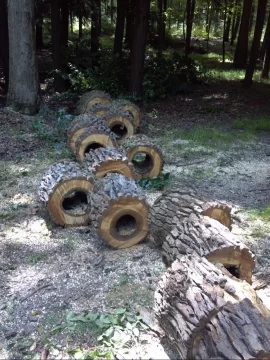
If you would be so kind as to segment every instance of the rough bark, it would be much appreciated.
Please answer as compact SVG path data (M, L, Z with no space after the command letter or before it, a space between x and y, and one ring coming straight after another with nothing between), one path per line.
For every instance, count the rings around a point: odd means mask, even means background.
M161 246L169 233L179 223L189 218L191 214L204 215L219 221L230 230L232 222L231 217L231 207L224 203L212 202L209 201L188 190L183 190L173 189L165 191L159 198L158 197L151 208L149 221L150 223L150 232L155 242L159 246Z
M133 168L133 164L128 161L126 155L113 148L108 147L104 148L100 148L93 150L86 154L83 164L84 167L95 174L98 179L102 178L109 173L117 173L121 174L126 177L134 179L135 175Z
M132 116L133 117L136 128L136 129L139 127L141 119L141 113L139 107L137 106L133 103L127 100L123 99L117 99L112 102L112 104L114 108L118 108L123 111L130 113Z
M180 359L256 359L269 358L270 352L270 311L262 304L257 295L250 285L234 277L223 268L219 269L206 259L195 256L184 256L180 261L176 260L162 278L155 294L155 311L160 327L164 330L167 337L179 354Z
M261 50L260 57L263 61L265 58L266 50L270 41L270 12L269 12L267 24L266 28L262 45Z
M57 224L64 226L75 226L88 225L90 221L89 211L87 211L88 206L87 203L81 204L78 200L80 207L73 208L73 212L66 210L70 207L64 205L66 200L66 204L72 202L72 198L77 191L84 192L86 200L90 191L92 190L94 182L94 176L87 170L83 169L80 165L75 162L64 161L60 163L52 165L45 173L41 181L38 193L40 199L46 206L52 220Z
M260 44L262 33L263 28L264 24L267 1L268 0L259 0L258 3L256 22L254 36L251 48L250 56L248 64L246 71L244 82L244 85L247 87L251 86L253 81L252 82L254 72L256 67L257 60L259 56Z
M195 7L195 0L187 0L186 7L186 34L185 53L185 57L188 58L190 54L191 46L191 39L193 22Z
M101 4L101 0L94 0L91 9L91 50L92 54L96 54L98 52L100 44L99 40L100 34L100 26L99 22L100 20L99 15Z
M19 1L8 0L8 15L9 37L9 86L7 98L7 105L11 107L16 111L22 112L26 114L35 114L38 108L39 90L35 41L34 8L34 2L31 0L17 0Z
M77 104L76 111L77 114L82 114L86 112L91 109L94 105L99 104L108 104L112 102L111 96L108 94L104 92L97 90L93 90L82 95L79 100Z
M143 85L144 62L145 60L145 50L147 38L148 26L149 15L150 9L150 0L136 0L136 9L134 27L134 34L132 42L131 57L131 69L129 89L130 93L136 94L138 97L142 97Z
M92 111L95 115L100 116L105 116L103 115L107 114L111 107L111 103L106 104L102 103L97 104L93 105L93 107L89 110Z
M177 224L165 239L162 246L162 253L164 262L169 266L177 259L181 259L184 255L188 255L196 253L199 257L206 257L210 262L223 264L226 268L230 268L234 269L235 274L239 278L251 283L252 272L255 265L255 257L247 246L246 246L224 226L216 220L200 215L192 215L190 218Z
M130 247L140 242L147 236L148 230L148 224L147 220L148 212L148 207L143 190L139 187L133 179L129 179L120 174L108 174L106 177L96 182L93 191L90 195L90 206L91 212L90 217L95 228L100 238L104 240L106 243L115 248L125 248Z
M117 18L115 31L114 46L114 53L121 55L124 35L125 22L125 18L127 9L127 0L117 0Z
M7 4L7 0L0 0L0 57L2 58L3 64L3 68L5 81L4 92L8 92L9 74L9 53L8 32L8 25Z
M147 178L151 178L160 175L163 167L163 158L161 150L151 141L151 139L144 135L134 135L129 138L122 144L121 149L126 153L129 160L134 166L134 170L136 174L138 179ZM145 156L144 160L140 161L136 161L136 157L140 154L144 154Z
M112 106L108 112L104 115L104 118L111 130L115 135L117 144L120 145L124 142L126 141L126 139L134 135L136 128L135 123L133 118L129 113L122 110L116 107Z
M252 0L244 0L240 26L238 38L234 57L234 67L239 68L245 68L247 62L248 54L248 32L249 22L252 6Z

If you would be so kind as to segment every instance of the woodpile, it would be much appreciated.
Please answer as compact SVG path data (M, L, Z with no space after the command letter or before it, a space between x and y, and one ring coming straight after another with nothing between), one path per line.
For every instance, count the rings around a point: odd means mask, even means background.
M76 110L77 115L86 113L90 109L97 104L108 104L112 102L110 95L102 91L96 90L85 93L86 94L82 95L78 102Z
M112 105L111 104L111 103L106 104L102 103L99 103L99 104L92 105L94 106L90 109L90 112L92 112L97 116L102 116L106 115L108 111L110 111Z
M140 125L141 117L140 110L136 105L129 101L124 99L119 99L114 101L113 100L113 104L114 108L119 109L130 114L134 120L135 128L136 130Z
M134 166L134 170L136 173L138 179L147 178L152 178L160 175L163 167L163 158L161 150L151 141L151 139L144 135L134 135L129 138L122 144L121 149L126 152L126 154L130 162L132 162Z
M110 246L116 248L125 248L130 247L144 240L148 233L148 207L145 196L142 190L133 179L129 179L120 174L108 174L106 177L99 180L95 183L93 190L89 195L89 200L91 212L90 217L93 225L97 231L98 235Z
M112 132L113 132L116 138L116 141L118 145L122 144L125 140L135 134L136 128L136 126L133 117L129 113L117 108L113 107L104 115L104 118Z

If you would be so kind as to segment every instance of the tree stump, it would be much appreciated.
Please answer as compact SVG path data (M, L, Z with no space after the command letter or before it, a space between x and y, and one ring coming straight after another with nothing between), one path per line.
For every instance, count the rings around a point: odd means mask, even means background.
M127 155L129 161L133 163L135 172L138 179L147 178L151 178L160 175L163 167L163 159L162 154L160 150L147 136L143 135L134 135L126 140L122 145L121 148Z
M181 359L246 359L270 359L270 311L261 302L256 293L249 284L234 277L223 268L219 269L204 258L200 258L195 255L183 257L180 261L176 260L163 276L158 286L155 296L155 313L161 327L178 352Z
M92 113L88 112L87 114L82 114L78 116L76 116L70 125L67 133L68 137L68 145L72 153L75 153L75 147L77 139L87 130L89 126L91 126L96 123L98 127L101 121L99 117L98 117ZM103 125L105 126L105 122Z
M129 113L121 110L114 107L112 107L109 112L107 112L104 116L104 118L111 130L115 135L116 139L118 145L122 144L125 140L133 135L134 135L136 128L133 118Z
M105 103L94 104L90 111L92 111L95 115L99 116L103 116L107 114L110 110L112 105L112 103L104 104Z
M82 95L78 102L76 110L77 115L82 114L83 114L90 110L94 105L102 103L103 104L107 104L112 102L110 95L102 91L97 90L93 90Z
M52 165L46 172L41 181L38 193L40 199L47 207L50 217L56 224L64 226L77 226L88 225L90 222L90 218L88 208L88 197L94 186L94 176L89 171L85 170L76 162L63 161L57 164Z
M98 116L97 119L94 123L89 123L86 130L77 138L75 145L75 153L76 159L80 162L82 162L85 156L90 150L94 150L98 148L109 146L110 147L115 147L116 143L115 135L111 131L104 119Z
M125 112L128 112L133 117L135 128L135 130L139 127L141 119L141 115L140 110L136 105L129 101L124 99L117 99L119 100L114 100L112 104L114 108L117 108Z
M246 245L245 245L225 227L219 222L213 219L199 215L192 214L189 219L178 223L171 231L164 241L162 247L162 253L164 261L167 265L171 265L175 260L192 253L202 257L206 257L211 263L221 263L233 274L237 277L251 283L252 274L255 264L255 256Z
M150 232L153 237L155 242L158 246L162 245L163 241L172 229L180 222L189 217L192 213L207 216L217 220L231 230L231 226L232 222L231 217L231 207L226 204L208 201L187 190L169 189L162 194L154 203L149 212Z
M130 178L134 179L135 175L133 167L133 164L128 161L127 157L114 148L107 147L105 148L99 148L95 150L91 150L90 152L86 154L83 162L83 166L91 172L95 174L98 179L102 178L109 173L118 173Z
M90 209L91 213L90 217L95 228L100 238L104 240L107 244L114 248L128 248L144 240L148 233L148 206L143 192L141 188L137 186L136 182L132 179L127 178L120 174L109 174L104 178L97 181L94 187L93 191L90 195Z

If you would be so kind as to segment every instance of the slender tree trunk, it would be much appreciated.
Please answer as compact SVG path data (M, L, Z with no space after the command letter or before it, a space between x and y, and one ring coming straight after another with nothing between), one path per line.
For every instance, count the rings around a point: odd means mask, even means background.
M187 0L186 15L186 38L185 53L185 57L188 58L190 54L191 43L191 39L193 22L195 7L195 0Z
M61 45L61 23L60 4L60 0L54 0L52 3L51 15L52 37L52 52L53 56L54 78L54 85L56 91L61 92L65 90L65 82L62 76L63 68L62 46Z
M161 53L164 48L165 43L164 22L164 7L163 9L164 0L158 0L158 8L159 12L158 25L158 48Z
M110 10L111 24L113 24L114 18L114 0L111 0Z
M226 28L227 12L227 0L225 0L225 4L224 7L225 5L224 13L224 17L223 34L223 42L222 47L223 61L223 65L225 62L225 52L226 48L225 50L226 34L227 36L226 32Z
M83 34L83 20L82 11L80 8L79 15L79 39L81 39Z
M243 8L240 27L238 38L234 59L234 67L237 68L245 68L247 62L248 54L248 30L251 11L252 5L252 0L244 0Z
M73 22L73 13L71 9L70 10L69 14L70 20L70 31L72 35L74 33Z
M145 49L147 40L148 24L150 8L150 0L137 0L136 3L135 21L134 28L134 37L132 42L131 59L131 74L129 88L130 93L135 93L139 98L142 94L143 86L142 87L143 79L144 66L145 54Z
M186 6L184 11L183 18L183 38L185 42L186 40L186 33L185 29L186 29L185 23L187 10L186 11Z
M101 4L101 0L94 0L93 2L91 18L91 50L92 54L96 54L98 52L100 44L99 41L99 35L100 37L99 30L99 13Z
M38 99L39 89L37 65L35 42L34 5L34 0L8 0L8 17L9 39L9 68L10 72L9 81L9 86L7 98L7 105L12 107L16 111L31 115L36 113L38 109Z
M229 41L230 29L231 29L232 13L232 1L228 2L227 10L227 14L226 25L224 31L224 41L227 42Z
M114 46L114 53L120 54L121 56L122 51L122 47L124 34L125 22L126 11L127 5L126 7L127 1L125 0L117 0L117 17L115 33Z
M251 49L250 57L248 65L245 76L244 83L245 86L248 87L252 85L252 80L256 65L259 54L260 44L262 33L263 28L264 24L267 1L268 0L259 0L258 2L257 15L254 36Z
M270 41L270 12L269 12L267 24L265 32L262 46L261 51L260 57L263 61L265 57L266 50Z
M266 50L264 61L262 73L262 78L267 79L269 78L270 62L270 44L268 43Z
M255 13L255 5L253 4L252 6L250 18L249 24L249 28L248 30L249 34L250 34L252 30L253 24Z
M7 4L6 0L0 0L0 57L2 57L5 82L4 90L5 94L8 90L9 76L9 52L8 31Z
M63 46L67 46L69 33L69 1L67 0L61 0L60 6L61 8L61 43Z
M239 7L240 7L239 0L235 0L233 14L232 26L231 33L231 37L230 44L233 45L235 40L236 39L239 26L241 17L241 13Z
M207 3L206 19L206 23L205 30L207 34L208 32L209 25L210 9L210 0L208 0Z
M134 23L134 17L136 5L136 0L131 0L127 1L126 20L126 33L125 42L129 47L130 48L132 47Z
M43 40L43 17L41 16L37 19L36 26L36 48L43 48L44 45Z

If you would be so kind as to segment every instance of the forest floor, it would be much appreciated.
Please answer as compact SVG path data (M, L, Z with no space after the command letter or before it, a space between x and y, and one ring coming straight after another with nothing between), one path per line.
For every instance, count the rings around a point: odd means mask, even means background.
M40 140L42 130L40 117L33 118L16 114L3 108L0 111L0 272L0 357L13 359L38 358L49 349L48 359L84 358L81 349L91 353L98 345L96 328L84 321L70 322L70 317L87 312L103 314L108 314L120 308L132 313L142 311L144 321L153 327L153 307L154 291L161 276L165 269L160 252L149 240L131 248L117 251L109 248L98 238L92 228L61 228L52 223L37 197L37 190L42 176L48 166L62 159L72 159L63 140ZM190 94L180 95L142 107L143 118L141 132L156 140L163 150L165 161L164 172L171 173L169 187L194 189L200 194L212 200L224 200L233 206L233 233L237 234L255 253L258 259L253 279L264 278L259 294L270 307L270 260L270 131L259 131L254 124L261 124L261 128L270 130L270 88L265 84L254 84L251 89L245 91L240 83L220 82L212 85L198 87ZM171 359L176 358L155 332L150 329L133 336L129 347L119 348L114 344L118 358ZM74 111L74 103L68 101L59 103L49 99L48 105L55 108L65 107L68 113ZM149 190L148 195L150 203L161 193ZM50 120L42 118L52 128L55 124Z

